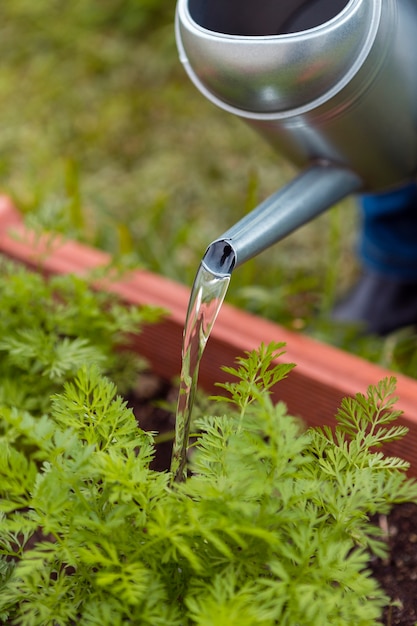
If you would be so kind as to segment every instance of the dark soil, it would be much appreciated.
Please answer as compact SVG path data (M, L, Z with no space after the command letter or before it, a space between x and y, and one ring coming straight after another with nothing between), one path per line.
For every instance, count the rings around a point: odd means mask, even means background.
M370 563L371 570L388 596L392 599L392 604L385 609L381 624L385 626L415 626L417 622L417 504L396 505L389 516L381 515L372 521L380 525L383 531L389 547L389 555L385 560L373 558ZM141 377L138 387L128 400L134 411L140 425L145 430L151 430L167 436L174 431L175 425L174 413L177 390L169 383L149 374ZM157 451L153 466L155 470L162 471L169 468L172 446L172 439L157 445Z
M414 626L417 622L417 504L412 504L396 505L389 516L379 516L379 523L386 535L389 548L389 555L385 560L377 559L371 562L371 568L375 576L394 603L385 609L382 623L388 626Z
M168 470L170 466L173 436L175 428L175 410L177 398L177 389L170 383L150 373L145 373L140 376L136 387L127 398L128 404L133 410L139 425L143 430L157 433L159 438L162 437L167 440L156 444L156 456L151 466L153 470L161 471Z

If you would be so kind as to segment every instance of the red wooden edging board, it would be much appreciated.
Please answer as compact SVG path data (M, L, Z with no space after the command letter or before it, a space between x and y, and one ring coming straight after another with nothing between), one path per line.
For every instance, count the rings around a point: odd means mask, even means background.
M237 309L225 303L215 324L201 363L199 380L201 388L210 393L215 389L215 383L226 379L220 367L234 364L235 358L246 351L258 348L260 344L273 341L286 343L285 361L296 363L296 367L285 381L280 382L274 391L276 398L285 402L290 413L301 417L310 425L334 425L334 415L343 397L366 391L367 387L392 374L391 372L360 358L323 343L286 329L279 325ZM167 378L177 377L180 371L182 334L190 289L168 279L144 270L136 270L117 280L97 281L97 288L105 288L118 294L127 304L162 306L169 313L159 324L146 326L138 337L133 338L134 346L149 362L155 373ZM109 263L111 257L103 252L73 241L63 239L58 236L42 238L24 228L20 214L8 197L0 197L0 252L46 274L84 273ZM403 411L401 422L411 430L406 438L387 446L386 453L400 456L411 463L410 475L417 475L417 381L400 374L395 374L397 381L398 408Z

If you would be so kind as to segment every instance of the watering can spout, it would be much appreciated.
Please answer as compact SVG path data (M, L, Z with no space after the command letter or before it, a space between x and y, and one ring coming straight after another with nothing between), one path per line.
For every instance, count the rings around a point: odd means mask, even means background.
M346 168L326 162L320 162L309 167L288 184L275 193L209 245L201 263L213 274L220 276L230 275L233 269L261 252L317 216L348 195L361 190L362 182L358 175Z

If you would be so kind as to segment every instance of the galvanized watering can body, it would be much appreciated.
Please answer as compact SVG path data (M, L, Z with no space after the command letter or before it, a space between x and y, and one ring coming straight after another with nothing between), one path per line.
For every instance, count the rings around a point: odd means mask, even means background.
M241 263L351 192L360 190L374 192L397 186L414 176L417 170L417 0L179 0L177 6L177 41L181 59L190 78L201 92L216 105L244 119L296 165L307 170L252 217L234 227L220 238L221 243L228 240L233 249L233 265ZM312 207L306 209L310 196L308 187L314 184L319 197L312 200Z

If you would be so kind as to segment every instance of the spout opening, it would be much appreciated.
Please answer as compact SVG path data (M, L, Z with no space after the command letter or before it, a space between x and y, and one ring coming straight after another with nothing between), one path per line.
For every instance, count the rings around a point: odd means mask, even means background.
M228 35L247 36L266 36L287 34L300 32L311 29L326 23L336 17L352 0L279 0L257 0L256 4L251 0L188 0L188 6L189 14L196 24L207 30Z
M219 276L230 276L236 264L236 254L234 249L229 241L224 239L215 241L209 245L202 260L202 264L214 275Z

